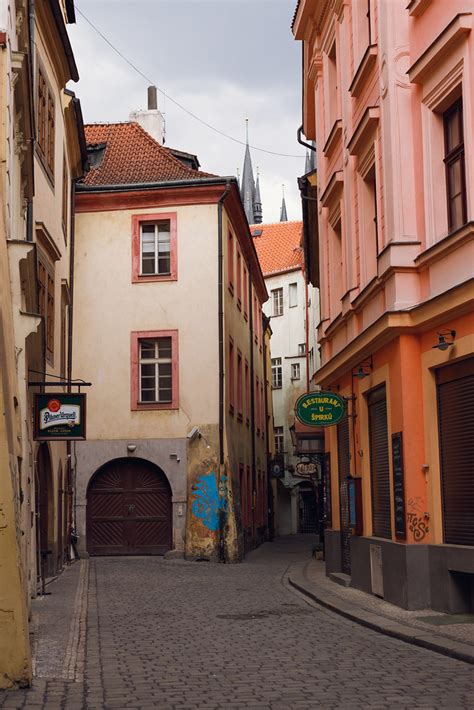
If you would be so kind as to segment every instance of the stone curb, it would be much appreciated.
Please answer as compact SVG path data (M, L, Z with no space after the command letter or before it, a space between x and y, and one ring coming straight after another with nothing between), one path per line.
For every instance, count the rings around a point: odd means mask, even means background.
M325 608L361 625L386 635L467 663L474 665L474 648L467 644L446 638L441 639L434 634L384 617L348 603L334 595L330 595L324 590L319 590L317 586L312 584L306 579L304 572L308 564L306 562L303 568L299 565L293 565L288 572L287 578L290 585Z

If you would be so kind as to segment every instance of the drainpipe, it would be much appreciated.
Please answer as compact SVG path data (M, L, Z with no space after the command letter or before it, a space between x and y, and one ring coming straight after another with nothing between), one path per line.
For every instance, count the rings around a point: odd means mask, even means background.
M35 111L34 109L35 93L34 88L35 84L34 79L34 67L35 45L34 41L35 19L35 7L34 0L28 0L28 12L29 56L29 65L30 85L32 94L30 104L30 115L31 135L30 140L31 142L33 157L36 138ZM26 235L26 239L29 243L33 241L33 199L31 196L27 201ZM34 173L32 178L34 182Z
M219 464L224 465L224 308L223 285L223 247L222 218L223 204L231 188L230 180L227 180L225 189L218 201L218 326L219 348Z
M297 139L298 143L314 152L316 152L316 147L302 140L301 136L303 129L303 125L302 125L298 128L297 133Z
M309 391L310 384L309 361L309 318L308 295L308 285L306 276L304 280L305 282L305 343L306 365L306 391Z
M254 330L253 315L254 311L253 306L252 279L252 269L249 263L248 302L249 300L249 323L250 345L250 429L252 437L251 440L252 462L252 496L251 500L252 520L252 537L254 542L255 534L255 511L256 489L256 450L255 437L256 433L255 422L255 398L254 375Z

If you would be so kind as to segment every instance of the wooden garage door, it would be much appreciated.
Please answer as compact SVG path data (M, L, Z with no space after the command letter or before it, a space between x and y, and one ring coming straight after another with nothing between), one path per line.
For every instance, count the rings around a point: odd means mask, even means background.
M108 555L163 554L171 548L172 534L171 491L166 477L160 469L152 464L142 460L120 459L112 462L103 468L95 477L89 487L87 498L87 548L90 555Z

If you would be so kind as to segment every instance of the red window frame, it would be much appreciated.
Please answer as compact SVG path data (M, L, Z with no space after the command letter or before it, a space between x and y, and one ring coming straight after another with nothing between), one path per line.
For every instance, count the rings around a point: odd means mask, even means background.
M237 247L236 279L237 304L240 311L242 304L242 273L241 269L242 259L241 254L239 249Z
M246 267L244 264L243 269L243 309L244 319L248 321L248 272Z
M232 415L234 412L235 380L234 369L235 365L234 360L235 359L234 352L234 344L233 339L229 336L228 357L228 390L229 410Z
M229 290L233 296L234 292L234 239L232 231L229 228L228 233L227 253L228 267L228 284Z
M152 410L174 410L179 409L179 361L178 338L178 330L161 330L157 331L132 331L131 336L131 411ZM140 375L139 362L139 344L141 339L157 339L163 337L171 337L172 343L172 398L171 402L159 403L155 402L149 403L141 403L139 400L139 379Z
M162 213L135 214L131 216L132 228L132 283L164 281L176 281L178 277L177 264L177 212L164 212ZM140 275L140 228L143 223L154 223L165 220L170 220L170 274L158 275L160 274Z

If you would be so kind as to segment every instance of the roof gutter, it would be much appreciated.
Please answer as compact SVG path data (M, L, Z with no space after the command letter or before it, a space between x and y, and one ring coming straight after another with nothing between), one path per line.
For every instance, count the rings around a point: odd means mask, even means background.
M72 48L64 21L62 11L58 0L50 0L50 7L53 14L56 25L67 60L69 69L71 76L71 80L76 82L79 81L79 75ZM71 14L68 11L68 16Z
M143 183L120 184L108 185L88 185L80 182L77 186L77 192L89 192L93 193L110 192L122 192L164 189L171 187L181 187L207 185L229 185L233 182L237 185L237 178L228 176L222 177L203 178L192 180L184 180L162 181L153 183L149 182Z

